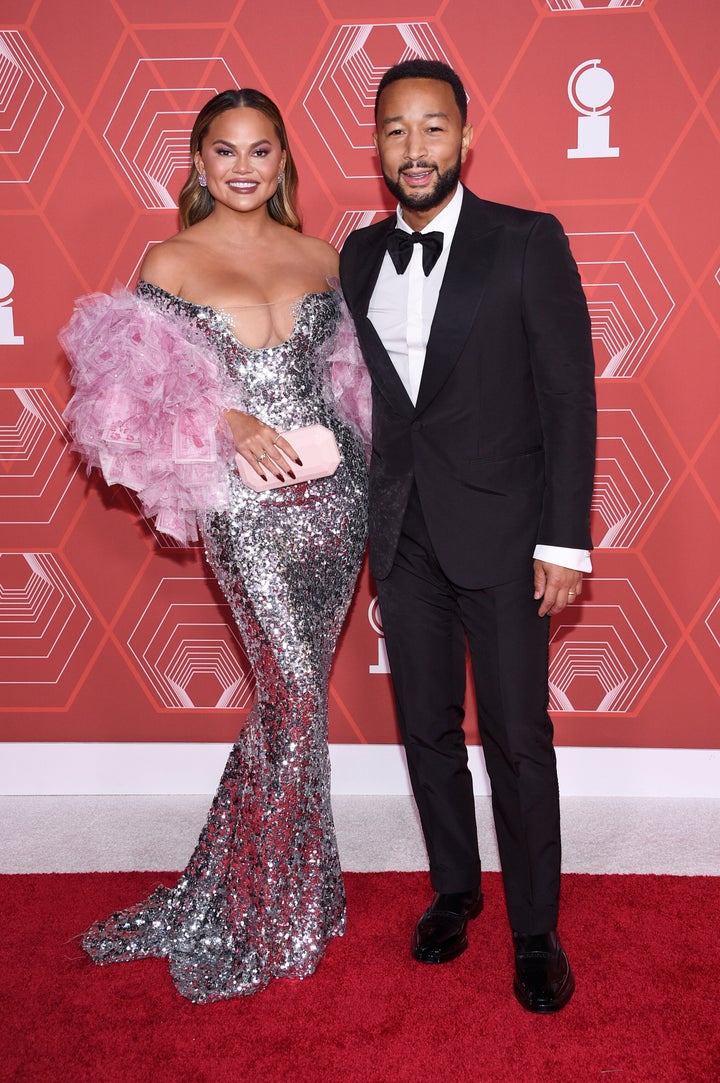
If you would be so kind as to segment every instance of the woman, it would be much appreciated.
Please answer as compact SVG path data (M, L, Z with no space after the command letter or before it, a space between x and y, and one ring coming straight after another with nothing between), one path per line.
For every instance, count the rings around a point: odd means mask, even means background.
M177 990L194 1002L251 994L278 976L305 977L314 970L330 938L344 931L345 903L330 804L327 735L327 690L332 655L353 591L366 537L366 468L362 440L327 389L347 327L338 292L327 284L337 271L337 253L326 242L301 235L294 203L296 172L277 107L257 90L238 90L218 94L198 114L191 137L192 170L180 197L182 232L153 248L143 263L133 306L160 315L174 350L211 348L220 371L219 389L235 449L259 479L291 482L259 493L244 483L233 467L221 466L227 493L198 516L207 559L231 607L255 675L257 700L230 756L196 850L174 888L160 887L145 901L92 926L84 936L83 948L98 963L166 955ZM300 459L287 431L318 423L334 432L342 459L334 475L292 485ZM62 339L79 372L103 352L104 330L73 330L73 320ZM131 338L143 338L119 312L126 299L102 299L113 316L98 318L110 339L129 324ZM80 387L67 411L77 436L84 423ZM189 441L205 439L192 394ZM336 391L350 370L333 374ZM81 308L74 320L94 319ZM168 400L167 382L159 399Z

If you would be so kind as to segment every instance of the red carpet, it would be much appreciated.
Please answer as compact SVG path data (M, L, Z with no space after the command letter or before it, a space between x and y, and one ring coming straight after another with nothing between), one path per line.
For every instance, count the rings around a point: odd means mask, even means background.
M499 875L485 875L486 911L472 924L470 949L455 962L434 968L413 962L407 949L413 922L429 900L425 874L348 874L349 929L345 937L333 943L316 974L305 982L278 982L254 997L204 1006L190 1005L175 992L162 959L96 969L81 953L77 936L93 919L142 898L164 876L156 873L0 876L3 905L0 945L0 1079L16 1081L91 1081L95 1083L204 1083L284 1081L455 1083L560 1083L591 1080L709 1083L720 1078L717 927L720 910L720 878L567 875L564 879L562 935L577 976L577 993L558 1017L536 1017L523 1012L511 993L511 953Z

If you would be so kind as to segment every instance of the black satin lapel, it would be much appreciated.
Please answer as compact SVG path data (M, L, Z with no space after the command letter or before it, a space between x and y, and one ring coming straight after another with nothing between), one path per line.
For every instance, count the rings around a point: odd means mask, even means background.
M417 411L423 410L439 391L457 362L475 321L495 258L501 234L501 226L488 230L487 226L473 229L464 228L461 216L454 238L429 337L417 404Z
M366 363L376 387L393 408L403 415L409 417L414 414L415 408L374 326L366 315L356 320L356 328Z
M371 242L364 245L357 253L353 271L355 278L353 289L356 328L367 364L377 388L396 410L407 416L414 414L414 407L373 325L367 316L369 306L386 250L386 236L395 226L395 216L387 220L387 228L376 233Z
M358 246L353 269L356 281L353 285L353 292L356 299L355 310L365 315L368 310L369 306L386 250L386 237L395 227L395 216L393 216L381 223L384 228L373 232L371 236L363 239L362 244Z

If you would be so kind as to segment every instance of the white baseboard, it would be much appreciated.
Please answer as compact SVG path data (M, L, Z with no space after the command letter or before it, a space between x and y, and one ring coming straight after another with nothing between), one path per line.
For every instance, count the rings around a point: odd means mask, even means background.
M0 795L210 794L215 791L230 745L211 743L5 743L0 745ZM720 798L720 749L687 749L558 747L557 752L560 787L563 796L587 796ZM403 750L396 745L331 745L332 794L377 795L409 794L410 790ZM480 747L474 745L468 750L477 795L490 793Z

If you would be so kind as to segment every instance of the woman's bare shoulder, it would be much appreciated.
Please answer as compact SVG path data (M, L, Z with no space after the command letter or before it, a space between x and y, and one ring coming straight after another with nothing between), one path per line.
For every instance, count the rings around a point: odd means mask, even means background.
M144 258L139 271L140 279L150 282L172 293L179 294L186 273L190 258L188 239L184 231L152 247Z
M338 274L339 257L335 248L327 242L319 238L301 234L297 234L303 259L310 261L317 267L318 272L325 276Z

